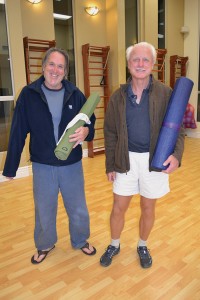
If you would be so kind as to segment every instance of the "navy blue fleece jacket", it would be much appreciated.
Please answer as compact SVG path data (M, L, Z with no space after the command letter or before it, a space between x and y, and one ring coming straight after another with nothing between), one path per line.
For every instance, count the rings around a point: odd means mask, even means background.
M16 103L11 129L7 155L3 173L4 176L11 177L15 177L17 171L27 135L30 133L30 142L29 146L30 156L30 161L55 166L62 166L72 164L82 159L82 148L80 144L72 150L67 160L60 160L55 156L54 151L56 147L56 143L54 135L52 116L49 110L46 98L41 88L44 78L42 75L40 78L29 85L23 88ZM86 99L82 92L70 82L66 80L62 81L65 90L62 114L59 126L59 138L60 138L67 124L77 115L84 104ZM94 130L95 118L94 113L90 119L91 123L90 125L86 125L89 129L89 133L85 141L91 141L94 137Z

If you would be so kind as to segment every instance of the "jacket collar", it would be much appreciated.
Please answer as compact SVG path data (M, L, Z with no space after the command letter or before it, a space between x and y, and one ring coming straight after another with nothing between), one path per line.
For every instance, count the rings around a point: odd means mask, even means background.
M130 76L127 80L128 81L124 84L120 84L120 88L123 93L125 93L125 92L129 85L132 79ZM151 79L147 88L150 90L148 91L151 91L153 86L155 82L155 78L154 78L153 74L149 75L151 76Z
M36 80L32 82L32 83L28 85L28 88L32 89L39 93L41 93L41 86L45 80L44 76L43 75L41 76ZM69 94L73 93L73 92L78 89L77 88L74 84L69 81L65 79L64 80L63 78L62 83L65 89L65 91Z

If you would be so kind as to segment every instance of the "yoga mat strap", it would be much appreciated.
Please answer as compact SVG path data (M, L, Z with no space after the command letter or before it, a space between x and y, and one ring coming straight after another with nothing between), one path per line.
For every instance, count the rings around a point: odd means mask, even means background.
M85 103L77 115L69 122L57 144L57 146L54 152L57 158L61 160L66 160L70 154L72 150L75 143L76 142L69 142L69 137L70 135L75 133L76 129L86 124L90 124L90 118L94 112L94 111L100 100L100 97L98 93L92 93Z
M161 126L174 129L178 131L180 130L180 124L178 124L171 122L163 122L163 125Z
M80 113L76 115L68 124L63 133L61 137L57 143L57 145L58 145L64 136L67 130L73 126L80 120L84 121L87 124L91 124L89 117L85 114L84 113Z

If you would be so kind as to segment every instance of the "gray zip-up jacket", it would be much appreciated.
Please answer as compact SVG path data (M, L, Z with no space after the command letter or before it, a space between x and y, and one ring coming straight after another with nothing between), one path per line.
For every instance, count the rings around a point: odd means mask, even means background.
M125 173L130 170L130 165L128 151L128 137L126 119L126 90L129 84L122 84L112 95L109 101L106 113L104 124L105 149L106 159L106 173L115 171L121 173ZM150 146L149 171L158 171L157 169L153 169L150 165L156 145L158 137L171 95L172 89L157 80L156 81L152 75L152 82L149 91L149 103L150 129ZM184 148L184 141L185 135L183 126L181 127L174 151L173 155L178 159L180 166Z

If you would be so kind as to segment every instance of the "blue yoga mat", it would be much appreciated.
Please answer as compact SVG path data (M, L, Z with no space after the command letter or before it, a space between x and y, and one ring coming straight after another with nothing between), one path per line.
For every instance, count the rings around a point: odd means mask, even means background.
M182 122L184 115L190 96L194 83L189 79L185 77L181 77L176 81L174 89L171 96L161 129L153 157L151 164L151 168L152 167L159 170L165 170L169 166L163 166L164 161L174 152L174 150Z

